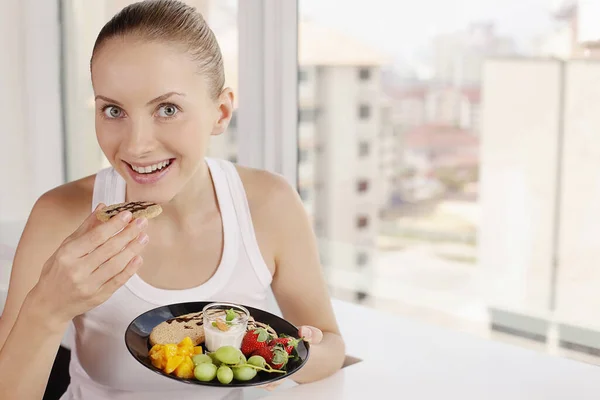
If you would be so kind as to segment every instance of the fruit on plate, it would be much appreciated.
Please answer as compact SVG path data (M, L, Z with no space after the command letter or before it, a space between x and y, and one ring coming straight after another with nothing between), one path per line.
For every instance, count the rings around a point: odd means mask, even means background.
M149 355L152 365L168 374L174 373L178 377L186 379L190 379L193 377L194 363L192 359L193 356L202 353L202 346L194 346L191 338L185 337L182 341L177 344L171 343L154 345L149 351Z
M194 365L198 365L202 363L212 363L212 359L209 355L205 354L197 354L192 357L192 362L193 360Z
M194 370L194 377L200 381L207 382L212 381L217 375L217 366L211 363L203 363L196 366Z
M279 344L283 345L288 355L291 355L293 350L296 349L300 340L290 336L285 335L281 334L279 338L276 338L270 341L268 345L274 345Z
M237 348L232 346L222 346L215 351L215 358L223 364L236 365L245 362L245 358L241 351Z
M233 378L240 381L248 381L254 378L257 374L257 369L253 368L252 367L248 365L243 365L245 366L236 367L232 367Z
M266 347L273 338L273 336L264 328L260 327L250 331L247 331L242 341L241 348L242 353L247 357L251 356L253 353L259 349Z
M180 364L176 367L174 371L174 375L180 378L187 379L192 379L194 376L194 372L195 366L190 356L185 356Z
M229 366L225 365L222 365L218 368L217 373L217 378L221 384L230 384L234 377L234 374L232 370Z
M252 354L256 356L261 356L266 362L269 365L273 368L279 370L287 365L288 359L288 354L283 345L279 344L269 345L266 347L260 348Z

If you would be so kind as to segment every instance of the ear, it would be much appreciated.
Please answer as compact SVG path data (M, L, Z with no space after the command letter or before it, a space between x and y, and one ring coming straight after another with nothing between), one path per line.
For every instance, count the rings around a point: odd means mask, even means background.
M229 88L225 88L221 93L217 101L217 118L211 135L219 135L223 133L227 128L231 120L233 114L234 108L234 96L233 91Z

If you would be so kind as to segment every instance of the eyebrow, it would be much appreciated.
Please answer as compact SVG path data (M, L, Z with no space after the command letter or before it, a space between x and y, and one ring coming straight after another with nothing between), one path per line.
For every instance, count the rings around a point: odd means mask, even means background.
M172 91L164 94L153 99L149 101L146 105L151 105L165 100L174 95L183 96L185 96L185 94L177 92ZM96 100L99 99L103 100L109 103L113 103L119 106L123 105L119 102L113 99L100 95L98 95L94 97Z

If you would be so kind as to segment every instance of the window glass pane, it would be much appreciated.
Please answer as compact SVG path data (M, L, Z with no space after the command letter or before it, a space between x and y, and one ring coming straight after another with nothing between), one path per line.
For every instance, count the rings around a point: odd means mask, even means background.
M300 0L298 67L304 74L299 87L299 113L318 107L319 119L300 127L299 152L315 153L299 159L299 169L311 171L320 180L310 202L322 251L325 271L333 295L479 334L500 336L491 327L548 340L548 349L566 340L582 346L581 326L600 330L594 310L600 308L600 300L582 304L581 298L596 298L594 288L600 287L600 277L592 263L600 256L600 233L594 227L600 215L596 184L600 172L597 111L590 105L600 102L600 68L598 46L586 48L578 40L580 34L600 44L600 31L591 21L599 17L600 8L582 7L577 13L576 1L501 0L424 0L407 7L399 2L373 0L367 8L378 12L365 13L365 2L345 1L343 14L335 0ZM559 339L549 334L553 318L560 320ZM307 145L319 142L319 152Z
M110 18L124 7L137 1L135 0L61 0L65 33L63 39L64 53L63 57L65 102L67 163L67 179L72 180L96 173L101 168L110 166L97 143L94 128L95 107L89 71L89 62L94 42L101 28ZM237 0L185 0L186 3L195 7L201 12L215 33L223 54L225 68L226 84L237 91ZM237 148L235 140L236 122L234 118L230 127L222 136L212 136L208 155L233 160L237 160Z

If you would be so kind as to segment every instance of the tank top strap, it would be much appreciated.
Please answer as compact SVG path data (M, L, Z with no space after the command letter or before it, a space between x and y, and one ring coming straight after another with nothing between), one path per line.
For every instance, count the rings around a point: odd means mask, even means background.
M236 217L242 239L243 245L254 270L260 281L266 287L271 284L272 277L260 250L256 236L246 192L242 181L237 169L233 163L227 160L212 160L212 162L219 164L226 176L229 185L232 201L235 209Z
M99 171L96 175L94 186L92 204L92 210L95 209L98 204L103 203L109 205L124 202L126 197L126 182L113 167L109 167Z

